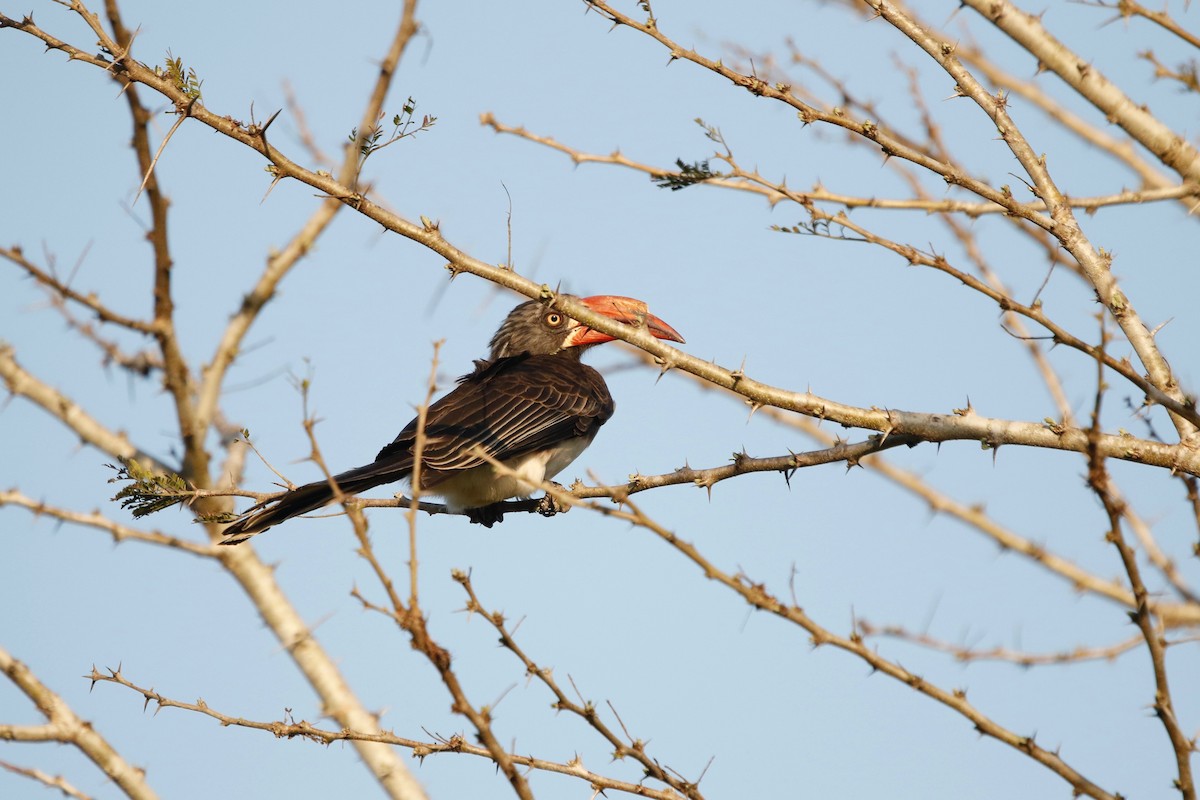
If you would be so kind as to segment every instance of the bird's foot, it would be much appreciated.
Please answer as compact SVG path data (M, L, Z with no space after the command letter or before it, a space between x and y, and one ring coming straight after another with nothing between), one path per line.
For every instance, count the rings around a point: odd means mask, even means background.
M464 513L468 518L471 523L480 524L490 529L495 523L502 522L504 513L504 503L502 502L478 508L465 509Z
M571 507L569 504L561 502L548 492L540 500L535 511L543 516L550 517L560 513L565 513L569 511ZM552 482L552 485L558 489L565 491L564 487L557 483Z

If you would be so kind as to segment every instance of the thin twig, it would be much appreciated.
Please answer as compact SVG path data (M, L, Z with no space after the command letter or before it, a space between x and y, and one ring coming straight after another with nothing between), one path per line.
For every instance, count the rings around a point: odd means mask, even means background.
M437 390L438 355L445 340L438 340L433 343L433 350L426 394L424 400L417 409L417 429L413 447L413 467L410 479L411 496L406 518L408 523L410 556L409 562L410 580L410 591L409 606L412 614L421 614L418 599L418 568L417 545L418 514L422 490L421 477L424 450L427 439L425 428L429 407Z
M878 626L859 618L857 628L863 637L887 637L916 644L925 648L950 654L958 661L965 663L981 661L994 661L1009 662L1022 667L1049 665L1066 665L1095 660L1112 661L1144 643L1143 637L1138 635L1112 645L1097 647L1078 646L1069 650L1045 653L1037 653L1013 650L1002 646L980 649L950 643L926 634L912 632L901 626L890 625Z
M56 789L65 796L75 798L79 800L91 800L91 796L79 790L62 775L51 775L35 768L22 767L6 761L0 760L0 768L15 774L23 776L42 784L49 788Z
M1125 539L1122 528L1122 519L1126 514L1126 505L1111 483L1104 457L1097 446L1089 449L1087 483L1104 507L1108 523L1105 539L1116 547L1136 603L1130 617L1138 627L1150 656L1155 686L1152 708L1164 727L1175 755L1178 775L1174 785L1185 800L1196 800L1196 789L1192 774L1191 758L1196 746L1184 732L1175 712L1167 673L1165 655L1166 643L1159 621L1155 619L1149 603L1149 594L1142 578L1136 555ZM1101 359L1097 359L1097 386L1092 414L1092 437L1099 439L1101 411L1106 387L1104 381L1104 367ZM1101 321L1101 340L1106 336L1102 316Z

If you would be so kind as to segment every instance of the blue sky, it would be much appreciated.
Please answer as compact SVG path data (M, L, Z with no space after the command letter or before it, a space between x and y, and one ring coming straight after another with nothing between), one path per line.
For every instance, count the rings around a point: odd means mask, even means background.
M669 193L633 171L585 164L479 125L481 112L582 149L662 165L708 158L713 148L694 119L718 126L741 162L792 184L867 196L905 196L905 186L878 156L687 63L669 64L661 46L567 2L459 6L428 3L385 108L395 114L409 95L437 126L371 157L365 173L396 213L439 220L447 238L478 259L506 261L510 198L513 266L523 275L577 292L636 295L688 338L684 350L774 384L851 404L945 413L969 402L985 416L1033 421L1057 415L1020 343L1001 330L995 305L954 282L865 244L777 234L768 228L804 220L803 210L701 186ZM520 750L638 780L632 765L611 764L604 743L576 720L558 714L482 620L468 616L450 569L470 569L483 602L519 620L522 647L605 708L606 699L663 763L702 782L706 796L1065 796L1063 781L846 653L811 648L803 632L749 609L648 533L579 509L554 519L512 517L491 531L445 516L420 521L421 592L434 637L451 650L471 699L496 706L497 735ZM314 695L219 566L2 509L0 642L88 719L167 797L314 795L370 796L378 790L349 747L282 741L175 710L144 714L137 694L81 679L95 663L168 695L252 719L321 718ZM905 626L952 642L1045 651L1112 644L1135 633L1121 609L1064 584L869 472L833 465L780 476L750 475L704 491L680 486L641 495L640 506L727 570L743 572L786 598L791 574L800 606L836 633L848 633L855 618ZM441 339L442 386L469 369L514 299L467 275L448 284L440 258L345 211L259 319L230 378L223 408L296 483L315 479L291 375L310 375L322 452L335 469L363 464L405 424L423 395L433 340ZM107 77L10 30L0 35L0 150L7 154L0 208L0 241L75 274L75 283L128 314L149 314L151 265L125 106ZM357 119L397 19L378 4L205 4L203 14L173 4L123 3L140 60L160 63L169 49L202 77L206 107L241 119L269 117L291 86L320 145L335 155ZM194 368L209 360L223 326L273 250L287 241L316 205L312 189L284 181L270 193L261 157L197 124L183 124L157 167L170 207L180 340ZM886 640L881 651L944 687L968 687L972 701L1002 725L1033 735L1106 789L1140 797L1170 797L1173 767L1162 728L1148 711L1154 688L1143 651L1110 662L1023 670L1007 664L973 664ZM1017 165L977 106L951 96L954 83L881 21L864 22L832 4L655 2L661 29L714 57L735 41L753 52L781 52L786 37L900 126L917 119L895 56L918 68L923 95L956 153L978 174L1018 187ZM344 520L296 521L253 542L363 699L400 736L463 732L432 670L384 618L361 611L350 590L381 596ZM614 346L588 356L608 373L618 413L562 480L594 474L604 481L726 463L735 450L766 457L817 446L723 392L702 392L685 376L626 369L631 356ZM1121 574L1080 456L958 443L891 452L888 460L1105 578ZM175 448L172 409L159 386L104 367L14 266L0 269L0 333L24 366L163 459ZM1152 205L1081 216L1085 234L1115 255L1114 272L1148 324L1187 389L1200 380L1195 221L1176 205ZM105 457L22 398L0 412L0 484L65 507L128 519L112 502ZM1194 104L1131 55L1150 46L1171 62L1173 44L1142 23L1102 25L1106 11L1055 3L1043 20L1056 34L1185 135L1194 135ZM1070 195L1112 194L1136 178L1051 127L1037 111L1014 99L1011 113ZM1188 578L1200 579L1189 550L1197 535L1178 486L1146 467L1118 464L1112 472ZM994 217L972 223L994 268L1028 302L1046 277L1046 259ZM508 791L484 759L442 755L412 766L432 797L501 796ZM858 212L852 217L884 235L962 258L947 230L921 212ZM65 774L85 792L113 796L103 777L69 749L8 744L0 759ZM1088 289L1059 269L1043 293L1048 311L1080 337L1095 339L1097 308ZM1035 65L954 3L919 3L929 20L993 48L1010 72L1032 78ZM1193 734L1199 714L1195 645L1169 651L1178 712ZM1061 348L1050 353L1077 414L1086 415L1096 386L1094 364ZM405 571L407 532L400 513L373 512L372 534L395 575ZM95 39L62 5L34 6L39 26L84 47ZM0 686L0 722L38 723L37 711L8 684ZM1107 401L1106 428L1146 432L1121 404L1135 390L1118 384ZM535 773L539 798L588 797L580 782ZM145 523L178 536L202 537L186 514L168 510ZM273 143L308 163L288 112L271 129ZM0 796L38 796L29 780L0 773ZM266 490L273 476L253 463L245 483Z

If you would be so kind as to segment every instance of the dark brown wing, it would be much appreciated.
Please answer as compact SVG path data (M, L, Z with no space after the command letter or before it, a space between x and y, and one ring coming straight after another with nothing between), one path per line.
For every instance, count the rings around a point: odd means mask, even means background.
M456 472L487 463L475 451L476 446L496 460L505 461L580 437L590 438L611 416L615 406L605 383L597 371L579 362L573 354L510 357L477 364L475 372L461 379L459 386L429 407L426 423L426 439L423 451L424 485L430 489ZM417 420L411 421L392 443L381 450L371 468L381 473L411 472Z

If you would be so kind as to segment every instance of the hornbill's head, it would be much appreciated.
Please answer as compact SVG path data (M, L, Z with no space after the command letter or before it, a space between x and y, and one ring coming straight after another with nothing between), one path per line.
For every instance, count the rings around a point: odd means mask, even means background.
M503 322L491 340L490 360L527 353L534 355L551 355L568 350L580 352L587 347L614 340L611 336L592 329L570 317L562 311L538 301L531 300L517 306ZM639 300L619 296L599 295L585 298L574 298L594 311L627 324L639 326L644 323L649 333L657 338L683 343L684 339L669 325L649 312L646 304Z

